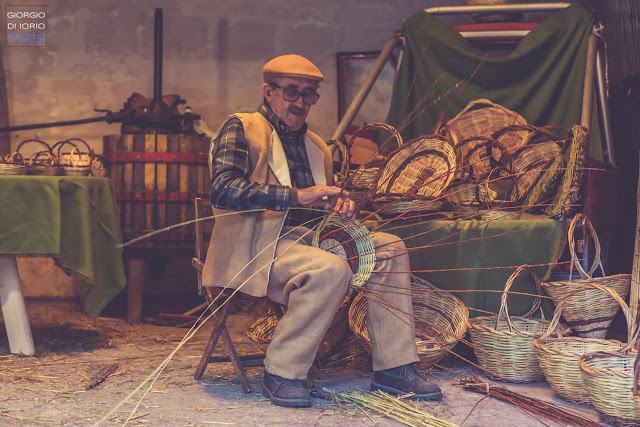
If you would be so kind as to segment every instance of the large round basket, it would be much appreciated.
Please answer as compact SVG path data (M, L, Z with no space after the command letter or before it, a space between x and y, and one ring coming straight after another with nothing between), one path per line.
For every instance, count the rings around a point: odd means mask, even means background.
M416 342L421 365L425 367L435 364L447 355L466 333L469 314L467 309L461 301L449 292L437 288L428 282L412 274L411 279L412 284L411 290L416 333ZM354 334L367 352L371 354L372 346L367 327L367 299L365 293L359 293L355 298L349 310L349 325Z
M357 287L363 286L369 278L374 268L376 260L375 249L372 238L368 229L357 220L344 220L337 214L334 213L327 216L323 222L316 229L312 241L312 245L319 248L337 255L347 261L353 273L352 286Z
M347 295L338 307L326 333L325 334L316 354L316 359L322 359L330 355L335 351L347 332L348 326L348 314L351 301L351 297ZM271 306L265 315L260 317L252 324L247 332L248 337L257 342L264 344L270 343L273 337L278 322L286 310L286 306L275 308Z
M394 195L413 195L424 197L438 197L453 179L456 166L456 157L453 149L448 141L444 137L436 135L422 136L408 142L388 156L388 160L384 164L376 182L376 192L377 196Z
M462 159L467 158L470 151L474 150L479 145L486 145L486 139L491 137L495 133L504 128L515 125L527 125L526 120L519 114L487 99L479 99L470 102L464 109L453 118L447 122L446 127L455 145L466 140L476 140L465 144L461 149L460 155ZM511 152L522 146L527 135L527 130L504 133L497 138L492 138L502 149ZM477 173L482 177L489 173L490 169L489 161L477 164Z
M617 292L620 297L624 299L629 292L631 281L631 274L621 274L609 276L605 275L600 256L601 250L597 235L589 219L584 214L576 214L570 224L568 234L568 243L571 256L571 264L569 280L563 281L546 282L542 284L545 291L552 299L556 306L560 303L566 294L577 286L587 283L593 283L608 287ZM577 295L568 302L563 311L563 316L567 322L579 336L587 338L604 338L620 307L618 303L606 294L596 289L591 289ZM581 265L575 252L574 234L576 225L580 222L589 231L593 239L595 247L594 263L589 272L585 272ZM574 265L583 279L571 280ZM592 275L599 266L604 277L593 278Z
M635 426L640 425L640 397L634 396L632 389L634 389L634 362L638 353L634 351L628 353L607 351L598 351L600 352L587 353L580 356L577 363L582 375L583 381L592 403L604 422L616 425L630 425Z
M539 276L528 266L521 266L510 276L502 293L500 310L498 315L476 317L469 320L469 331L473 348L478 361L486 376L495 380L518 383L541 382L546 378L538 363L533 341L543 335L550 327L550 322L532 317L540 308L541 303L540 296L541 292ZM529 272L534 279L538 292L530 311L522 316L509 316L507 302L508 293L514 281L522 272Z
M578 293L593 290L600 291L614 299L621 306L627 321L627 328L629 335L626 347L620 341L588 338L572 337L551 338L549 331L534 341L539 363L545 375L547 381L558 396L565 400L576 403L591 403L588 392L585 388L577 361L582 354L600 351L613 351L628 350L634 345L635 341L631 336L632 326L632 315L627 305L616 292L606 287L595 284L585 284L576 287L569 292L557 306L549 330L553 330L557 326L566 303Z

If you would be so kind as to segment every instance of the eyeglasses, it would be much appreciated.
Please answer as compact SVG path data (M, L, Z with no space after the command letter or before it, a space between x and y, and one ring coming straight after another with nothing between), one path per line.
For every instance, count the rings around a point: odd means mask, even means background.
M284 88L277 85L273 83L269 83L270 85L282 90L284 100L291 102L296 102L302 95L303 99L303 103L306 105L314 105L319 99L320 95L314 91L308 90L301 92L295 89L290 87Z

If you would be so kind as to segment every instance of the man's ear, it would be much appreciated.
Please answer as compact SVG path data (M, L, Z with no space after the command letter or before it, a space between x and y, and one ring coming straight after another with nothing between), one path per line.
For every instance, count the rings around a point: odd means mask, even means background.
M263 95L266 100L270 102L272 97L272 93L273 87L267 83L263 83Z

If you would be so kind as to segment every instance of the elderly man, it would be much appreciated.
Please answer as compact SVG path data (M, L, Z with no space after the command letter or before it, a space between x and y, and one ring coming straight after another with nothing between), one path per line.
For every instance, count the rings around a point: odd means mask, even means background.
M212 142L210 153L211 188L210 199L217 216L203 272L203 285L208 286L227 286L257 297L268 297L275 302L287 305L287 311L279 322L266 353L263 391L273 404L291 407L311 407L310 393L303 385L323 337L340 303L349 292L352 273L347 262L338 256L312 246L310 227L331 207L344 218L353 218L355 204L341 188L332 185L333 167L331 153L323 140L307 129L306 117L320 96L317 92L323 76L315 65L301 56L285 55L273 59L264 66L263 102L255 113L232 114L221 126ZM414 392L417 399L437 399L441 397L440 389L419 375L414 365L418 358L413 327L408 256L403 242L396 237L385 233L372 233L377 255L375 269L365 287L381 304L369 301L367 324L373 347L372 355L374 372L371 387L396 394Z

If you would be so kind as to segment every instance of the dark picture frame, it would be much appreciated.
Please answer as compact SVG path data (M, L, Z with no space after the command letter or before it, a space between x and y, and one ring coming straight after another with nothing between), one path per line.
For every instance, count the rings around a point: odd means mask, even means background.
M368 51L364 52L337 52L338 85L338 123L342 120L348 108L380 55L380 51ZM389 107L398 64L395 56L391 55L385 64L358 113L352 122L350 127L360 128L364 123L385 121Z

